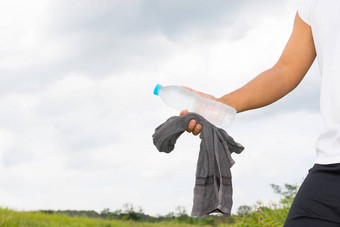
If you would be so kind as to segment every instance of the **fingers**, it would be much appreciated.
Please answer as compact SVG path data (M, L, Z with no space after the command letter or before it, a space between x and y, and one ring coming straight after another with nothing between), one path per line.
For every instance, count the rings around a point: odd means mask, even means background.
M180 116L182 116L188 114L190 112L188 110L184 110L180 112Z
M189 87L183 86L182 87L184 88L191 91L196 93L200 95L201 96L205 96L206 94L202 92L195 90Z
M191 132L195 135L197 135L201 132L202 126L201 124L197 124L195 120L194 119L190 121L187 128L187 132L191 133L189 132Z
M216 101L216 98L212 95L201 92L185 86L181 86L184 88L196 93L197 94L204 98L214 100Z
M187 127L187 132L192 133L196 136L196 135L200 134L202 127L202 125L201 124L197 124L196 120L192 119L189 123ZM188 110L184 110L180 112L180 116L182 116L188 114L189 112Z
M194 119L190 121L187 127L187 132L189 132L189 133L194 131L196 125L196 121Z
M193 89L189 87L185 86L180 86L191 91L198 92Z
M193 131L192 132L196 137L199 133L200 134L202 127L202 125L198 124L197 123Z

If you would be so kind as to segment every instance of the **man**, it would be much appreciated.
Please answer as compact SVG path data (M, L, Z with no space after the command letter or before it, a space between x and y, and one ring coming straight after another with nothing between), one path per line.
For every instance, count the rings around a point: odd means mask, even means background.
M317 56L319 62L322 78L320 102L321 111L325 124L325 131L320 135L316 144L317 159L315 165L310 169L309 173L301 186L293 203L284 226L320 226L324 227L331 226L340 226L340 0L304 0L296 14L292 33L277 63L271 68L260 74L244 86L237 90L219 98L196 91L200 95L223 103L233 107L239 112L262 107L271 104L284 96L294 89L301 81ZM188 125L187 130L197 136L200 132L202 127L193 120ZM179 114L187 114L186 109Z

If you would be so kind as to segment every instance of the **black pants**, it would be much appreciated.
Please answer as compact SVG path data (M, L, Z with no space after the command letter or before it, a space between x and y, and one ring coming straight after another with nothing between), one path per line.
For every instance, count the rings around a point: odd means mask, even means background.
M340 163L338 164L333 164L325 165L315 164L309 171L309 173L300 188L294 200L284 225L284 227L340 227Z

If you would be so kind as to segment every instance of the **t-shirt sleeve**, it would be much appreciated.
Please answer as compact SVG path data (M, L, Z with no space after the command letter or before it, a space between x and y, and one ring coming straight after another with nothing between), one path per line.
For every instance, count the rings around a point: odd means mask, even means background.
M310 26L311 26L311 10L312 0L302 0L299 5L298 8L298 13L301 19Z

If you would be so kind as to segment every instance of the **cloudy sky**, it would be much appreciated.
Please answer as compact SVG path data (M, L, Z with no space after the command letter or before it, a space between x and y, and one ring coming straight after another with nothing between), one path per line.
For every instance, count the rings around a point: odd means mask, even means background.
M171 154L158 153L152 142L152 135L155 128L169 117L179 113L165 105L152 92L156 83L185 85L214 95L220 96L238 88L261 72L272 66L278 58L290 34L297 5L297 0L237 0L222 1L182 0L163 1L155 0L102 0L98 1L58 0L37 0L31 1L1 0L0 8L0 206L23 210L48 209L92 209L98 211L108 208L112 210L120 209L124 203L130 203L143 208L146 214L166 214L180 205L191 211L196 166L200 139L189 134L181 135L175 149ZM281 100L268 107L239 114L228 131L239 143L247 147L242 154L233 156L236 162L232 169L234 194L233 213L241 205L252 205L257 200L267 201L276 198L268 184L300 183L315 160L315 140L324 127L319 112L319 70L316 62L298 88Z

